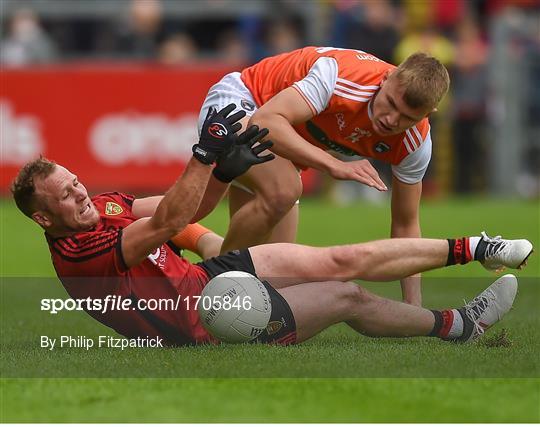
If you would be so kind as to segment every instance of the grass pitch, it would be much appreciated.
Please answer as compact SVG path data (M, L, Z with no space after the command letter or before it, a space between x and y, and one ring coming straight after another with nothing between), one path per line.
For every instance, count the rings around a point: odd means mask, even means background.
M245 345L156 350L150 349L64 349L49 351L39 347L39 335L80 335L97 336L111 332L83 313L64 313L55 316L40 312L38 302L41 297L66 297L54 275L45 241L38 228L18 213L10 201L1 203L1 273L2 277L1 324L1 371L0 420L4 422L300 422L540 422L539 346L540 268L537 254L533 254L526 270L516 273L521 283L514 310L478 344L458 346L432 339L375 339L359 336L344 326L335 326L304 344L287 348ZM423 232L426 237L454 237L477 234L482 230L510 237L526 237L540 247L538 202L487 200L453 200L446 202L426 202L421 209ZM361 204L339 208L316 201L302 201L299 242L316 245L349 243L387 237L389 228L389 206ZM453 267L425 274L424 305L438 308L462 304L463 298L471 299L496 277L474 263L463 267ZM221 205L204 223L219 232L226 231L226 207ZM374 292L399 299L399 284L366 284Z

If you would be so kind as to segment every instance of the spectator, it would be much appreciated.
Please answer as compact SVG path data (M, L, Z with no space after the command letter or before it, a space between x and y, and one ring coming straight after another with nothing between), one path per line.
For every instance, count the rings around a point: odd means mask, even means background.
M353 49L359 49L371 53L387 62L391 62L393 52L399 40L400 16L397 9L387 0L347 3L336 3L335 7L333 27L333 39L330 44L336 46Z
M455 30L463 19L468 8L474 7L473 2L467 3L463 0L436 0L432 2L431 9L431 14L430 18L435 24L446 36L450 36L454 35Z
M448 122L448 101L444 100L439 104L437 114L430 115L431 134L439 143L434 146L433 156L436 161L432 161L428 169L424 178L423 193L426 197L441 191L448 191L449 184L444 184L444 179L450 172L445 173L444 169L446 164L450 164L451 159L447 157L450 149L445 152L444 147L444 140L449 146L450 132L450 125ZM413 53L419 51L425 52L430 54L437 58L440 62L448 68L451 66L454 56L454 47L451 41L440 33L435 27L427 26L412 31L400 41L394 53L394 63L399 63Z
M115 53L128 58L135 59L155 59L158 55L159 44L164 38L162 23L162 6L160 0L132 0L129 9L129 18L127 24L120 29L115 38L114 45Z
M268 30L265 39L268 56L274 55L291 51L300 48L302 44L302 42L297 30L292 22L285 20L275 20L268 25Z
M9 28L9 33L5 40L0 43L0 63L11 66L22 66L32 64L41 64L50 62L56 60L58 56L57 49L49 37L42 28L40 24L39 18L33 10L29 9L19 9L14 14L11 20Z
M400 63L411 54L418 51L426 52L434 56L446 66L448 66L452 63L454 55L454 49L451 41L441 34L434 27L428 27L421 30L411 32L403 38L396 48L394 54L394 63Z
M197 56L197 47L191 37L185 33L178 33L166 39L159 47L158 59L161 63L169 65L179 64L195 60Z
M239 33L233 30L228 30L218 36L217 40L218 58L225 63L238 68L242 68L249 64L250 54L249 46L243 41Z
M483 123L485 119L485 101L487 93L486 78L486 65L488 53L487 46L480 36L476 23L471 19L465 19L456 30L455 59L452 77L453 99L452 111L454 119L453 124L454 172L455 191L466 193L482 188L485 180L484 171L482 164L485 157L483 150Z

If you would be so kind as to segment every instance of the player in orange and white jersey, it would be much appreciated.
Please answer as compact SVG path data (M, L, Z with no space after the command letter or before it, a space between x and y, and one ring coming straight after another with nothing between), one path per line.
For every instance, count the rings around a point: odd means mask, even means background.
M255 124L270 129L269 137L274 143L272 150L278 156L273 162L253 167L232 186L229 193L231 221L221 252L269 242L293 242L296 238L299 207L295 204L303 191L298 169L311 167L327 173L336 179L357 181L385 192L388 188L367 159L344 162L326 152L332 151L382 160L392 165L392 237L420 237L419 208L423 178L431 157L430 127L427 117L436 107L449 88L449 76L443 65L433 57L420 53L412 55L397 68L363 51L328 47L307 47L265 59L239 73L228 74L210 89L201 110L200 126L210 108L219 109L232 102L247 113L242 125ZM420 278L406 278L402 282L404 300L415 305L421 305Z

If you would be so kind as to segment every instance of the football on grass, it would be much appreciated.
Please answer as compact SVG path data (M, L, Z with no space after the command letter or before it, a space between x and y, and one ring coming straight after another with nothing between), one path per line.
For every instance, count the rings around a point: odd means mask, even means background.
M241 343L251 341L261 334L268 324L271 313L271 303L269 293L261 281L249 273L238 271L231 271L219 275L210 280L203 290L198 305L198 312L204 327L210 334L221 341L229 343Z

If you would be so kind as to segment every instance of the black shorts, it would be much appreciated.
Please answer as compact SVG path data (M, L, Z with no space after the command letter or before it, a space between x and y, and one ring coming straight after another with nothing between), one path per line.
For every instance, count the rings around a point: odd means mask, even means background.
M251 343L262 343L288 345L296 343L296 325L294 317L289 305L282 295L278 292L266 281L262 281L269 293L272 305L272 310L269 322L267 328ZM208 259L197 264L206 271L210 279L220 274L230 271L241 271L249 273L256 276L255 269L249 251L246 249L242 250L235 250L223 255Z

